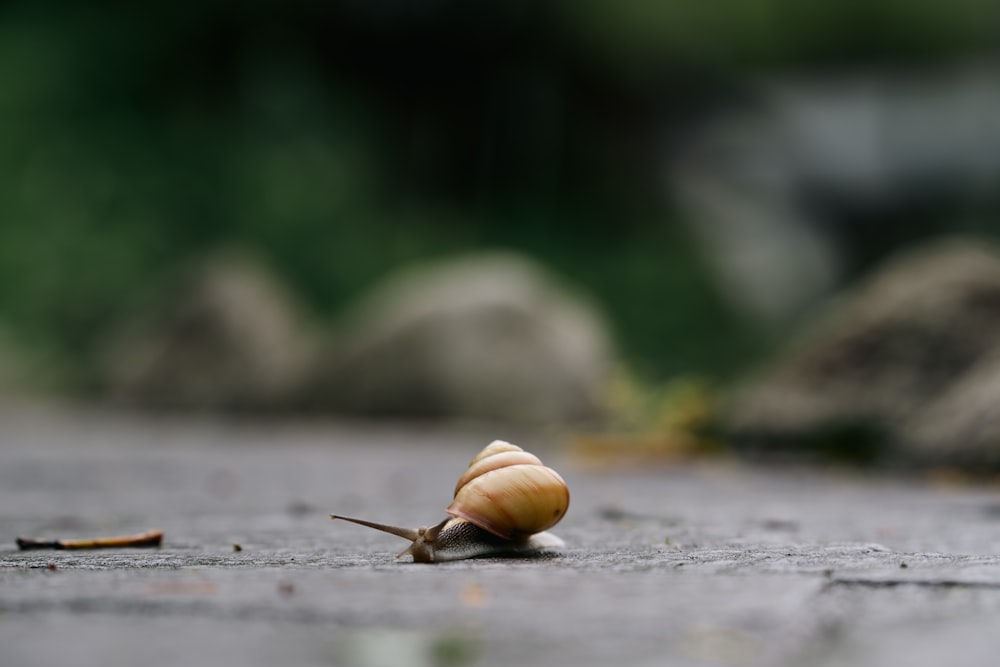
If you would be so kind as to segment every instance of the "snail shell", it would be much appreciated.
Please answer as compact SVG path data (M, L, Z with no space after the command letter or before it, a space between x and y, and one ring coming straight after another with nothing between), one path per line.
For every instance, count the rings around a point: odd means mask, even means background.
M413 544L398 556L412 555L415 562L433 562L491 555L529 555L564 547L562 540L546 531L553 526L564 516L569 504L568 488L558 473L542 464L537 457L512 444L498 440L485 447L471 462L456 484L453 502L445 510L451 517L432 527L413 529L400 528L336 515L330 516L393 534L411 540Z
M472 462L457 484L453 501L445 511L452 516L463 519L499 537L509 540L521 540L552 527L562 518L569 505L568 488L558 473L542 464L538 458L514 445L497 440L481 452Z

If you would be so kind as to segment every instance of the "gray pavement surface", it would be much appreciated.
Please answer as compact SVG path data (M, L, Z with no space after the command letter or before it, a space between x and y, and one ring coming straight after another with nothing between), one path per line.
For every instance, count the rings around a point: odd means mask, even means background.
M437 430L424 427L156 419L34 408L0 410L0 666L58 665L425 666L500 665L909 665L995 665L1000 647L1000 490L995 486L948 486L816 470L753 468L725 462L598 472L582 467L548 435L500 433L481 428ZM539 454L566 477L572 492L570 512L555 530L569 544L564 554L539 560L485 559L433 565L394 562L403 540L326 518L332 512L413 526L439 521L457 477L474 454L493 437L508 438ZM150 550L16 551L16 536L67 538L134 533L156 528L166 531L163 548Z

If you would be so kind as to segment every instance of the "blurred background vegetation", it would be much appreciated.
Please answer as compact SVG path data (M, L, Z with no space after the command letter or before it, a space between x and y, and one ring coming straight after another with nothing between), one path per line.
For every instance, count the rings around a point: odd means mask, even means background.
M138 306L175 268L215 247L240 246L269 260L320 316L333 318L346 303L388 270L404 262L475 248L510 248L531 255L590 290L610 315L623 352L633 369L651 380L694 371L725 378L767 346L767 337L723 303L667 192L665 169L671 149L708 105L733 94L758 73L804 69L815 71L859 63L888 65L956 59L991 48L998 32L996 3L988 0L893 0L843 1L749 0L645 2L638 0L451 1L447 0L328 0L77 3L21 0L5 3L0 10L0 315L5 337L27 352L55 385L83 389L92 381L88 358L110 325Z

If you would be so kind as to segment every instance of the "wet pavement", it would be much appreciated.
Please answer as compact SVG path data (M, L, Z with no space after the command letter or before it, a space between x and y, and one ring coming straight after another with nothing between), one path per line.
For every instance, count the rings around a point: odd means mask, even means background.
M397 425L156 419L36 408L0 410L0 666L58 665L343 665L347 666L606 665L993 665L1000 639L1000 486L938 484L836 471L748 467L726 461L594 471L567 454L551 434L500 433L481 427L442 429ZM554 531L568 543L563 554L536 560L485 559L422 566L393 559L406 545L402 539L327 519L330 512L411 526L437 523L468 460L494 437L508 438L537 453L564 476L573 492L570 512ZM89 551L17 551L15 537L72 538L136 533L162 528L163 548Z

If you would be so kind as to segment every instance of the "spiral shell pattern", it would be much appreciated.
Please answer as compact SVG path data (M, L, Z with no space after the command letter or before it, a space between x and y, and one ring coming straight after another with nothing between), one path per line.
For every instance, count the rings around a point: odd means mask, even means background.
M552 527L564 516L569 504L568 487L558 473L542 464L538 458L515 445L501 441L494 441L475 457L456 485L454 500L445 511L452 516L464 519L485 530L504 539L522 540Z

